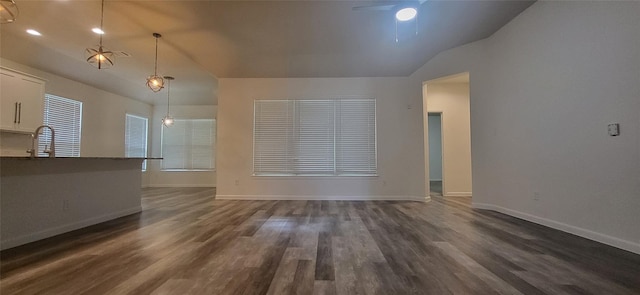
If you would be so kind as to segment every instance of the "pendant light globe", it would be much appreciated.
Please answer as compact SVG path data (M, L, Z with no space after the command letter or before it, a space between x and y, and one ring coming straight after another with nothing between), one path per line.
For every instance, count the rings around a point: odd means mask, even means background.
M109 68L114 65L115 56L113 52L98 44L95 48L85 48L85 57L87 62L92 65L100 69L105 69Z
M154 92L158 92L164 88L164 79L160 76L154 74L154 75L149 76L147 79L147 86Z
M19 13L19 12L18 8L14 0L0 0L0 24L6 24L11 23L15 21Z

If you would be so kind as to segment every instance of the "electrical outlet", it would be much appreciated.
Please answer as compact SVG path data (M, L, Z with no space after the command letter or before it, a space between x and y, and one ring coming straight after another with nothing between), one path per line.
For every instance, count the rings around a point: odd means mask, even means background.
M235 181L235 185L237 186L241 183L240 182L237 178Z
M611 136L619 136L620 134L620 128L619 123L611 123L613 124L608 124L608 134Z
M540 196L539 192L534 192L533 195L533 200L538 201L540 200Z
M65 199L66 200L63 200L62 206L62 210L65 211L67 211L69 208L69 200Z

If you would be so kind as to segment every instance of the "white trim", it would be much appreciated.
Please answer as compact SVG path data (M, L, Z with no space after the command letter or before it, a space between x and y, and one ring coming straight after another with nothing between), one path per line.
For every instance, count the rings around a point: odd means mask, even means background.
M640 243L636 243L596 232L564 223L540 217L526 213L494 205L482 203L472 203L472 208L491 210L509 215L535 223L559 230L579 236L602 243L618 248L638 254L640 254Z
M329 196L319 195L216 195L215 199L218 200L334 200L357 201L373 201L382 200L405 201L415 201L426 202L430 201L430 196L423 197L406 195L378 195L356 196L343 196L333 195Z
M202 188L200 187L207 188L214 188L217 186L214 184L209 184L211 183L203 184L185 184L181 183L175 184L157 183L155 184L151 183L153 184L149 184L145 187L152 188L178 188L183 187L188 188L186 187L193 188Z
M470 197L472 196L472 192L448 192L442 195L445 197Z
M80 221L43 230L38 232L25 235L5 240L0 242L0 249L4 250L36 241L65 233L86 227L111 220L133 214L143 211L140 205L135 207L104 215L87 219Z

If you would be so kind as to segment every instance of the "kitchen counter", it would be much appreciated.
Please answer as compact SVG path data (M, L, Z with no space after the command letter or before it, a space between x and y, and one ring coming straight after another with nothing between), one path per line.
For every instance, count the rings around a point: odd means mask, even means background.
M37 175L55 173L73 173L99 171L118 169L122 167L128 167L128 164L120 165L115 163L122 161L132 163L138 163L139 170L143 160L160 160L163 158L135 158L113 157L58 157L54 158L42 157L31 158L27 156L25 157L0 157L0 177L5 176L28 175Z
M6 249L124 216L136 213L141 211L141 188L142 176L141 165L143 160L148 159L155 160L160 158L130 158L110 157L58 158L0 157L0 249Z

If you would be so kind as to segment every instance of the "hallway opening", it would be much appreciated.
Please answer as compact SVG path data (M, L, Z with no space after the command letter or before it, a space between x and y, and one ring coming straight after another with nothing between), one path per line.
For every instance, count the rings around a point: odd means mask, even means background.
M458 197L467 197L472 196L470 104L470 92L469 73L465 72L424 82L423 87L424 136L425 140L425 174L426 190L429 196Z

